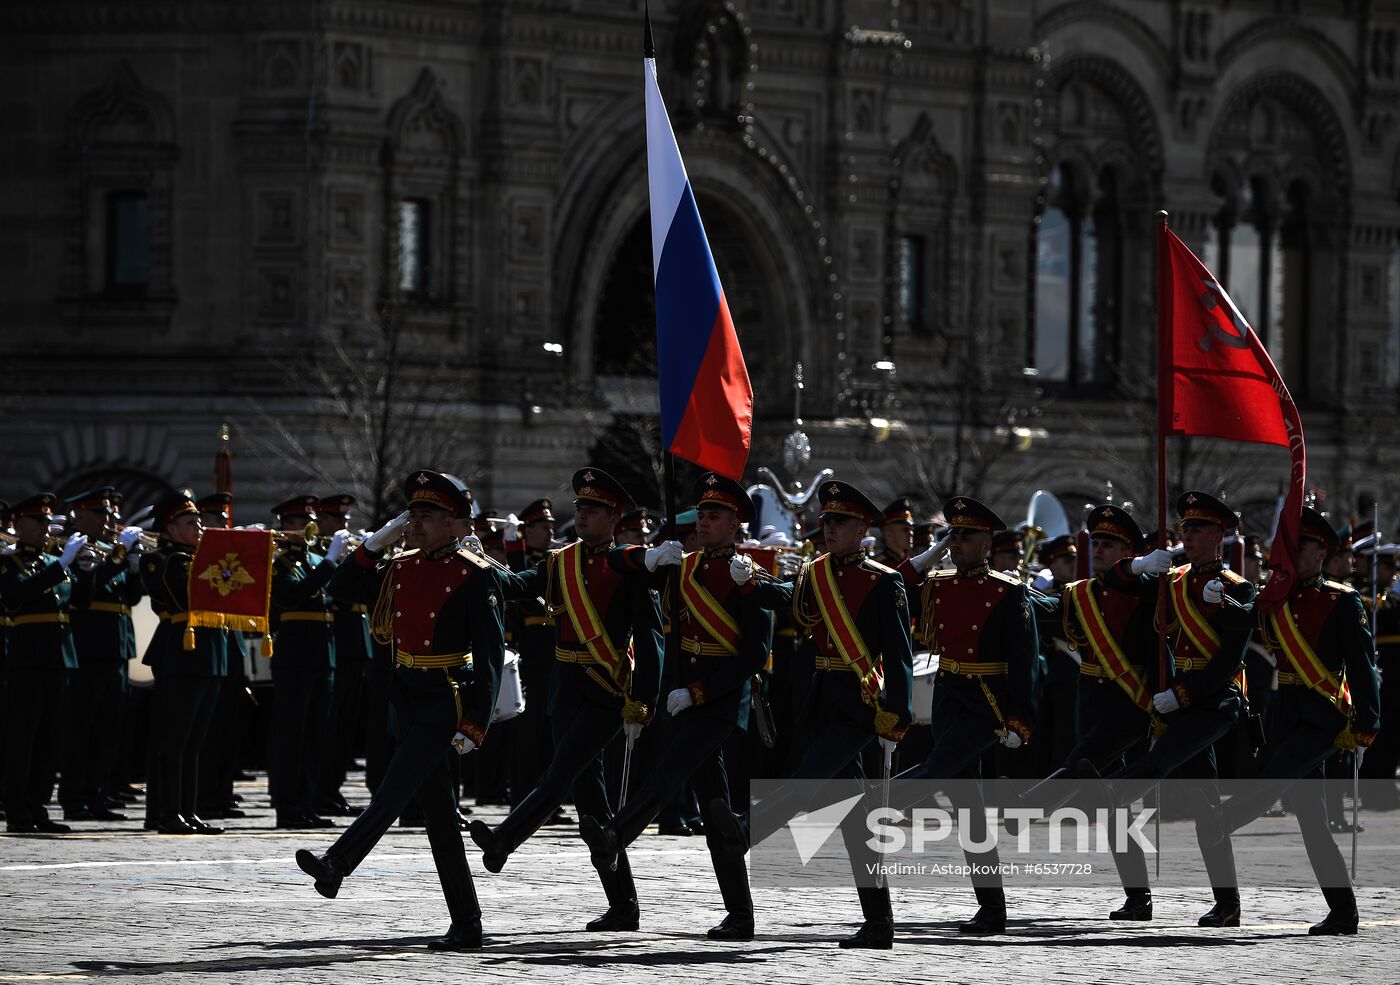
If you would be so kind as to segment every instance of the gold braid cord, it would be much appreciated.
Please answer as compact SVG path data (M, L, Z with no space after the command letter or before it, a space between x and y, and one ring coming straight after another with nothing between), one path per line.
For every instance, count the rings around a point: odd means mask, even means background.
M936 616L936 605L934 601L933 582L930 580L925 582L921 588L921 611L919 625L919 633L921 641L928 646L933 653L941 652L942 648L938 640L936 630L937 623Z
M391 562L383 581L378 598L372 611L370 625L372 638L378 643L386 645L393 641L394 583Z

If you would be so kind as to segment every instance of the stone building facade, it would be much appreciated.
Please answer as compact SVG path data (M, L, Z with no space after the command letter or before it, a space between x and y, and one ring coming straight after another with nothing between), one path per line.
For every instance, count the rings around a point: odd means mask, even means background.
M0 243L6 382L0 404L0 496L114 480L138 500L168 482L208 487L220 424L232 424L240 521L301 487L372 494L394 472L430 463L466 476L495 513L560 490L585 456L650 482L655 409L639 0L274 0L14 3L0 9ZM1154 215L1158 209L1222 277L1265 339L1304 409L1312 482L1340 515L1378 497L1391 517L1400 512L1400 451L1393 436L1400 368L1400 1L1269 0L656 0L657 69L756 387L755 464L781 466L783 442L800 414L813 454L793 475L828 466L883 495L912 490L930 505L953 488L982 495L1014 517L1037 486L1074 505L1102 495L1107 482L1146 509L1153 496ZM1226 490L1233 505L1262 522L1286 474L1283 451L1195 444L1172 447L1172 482Z

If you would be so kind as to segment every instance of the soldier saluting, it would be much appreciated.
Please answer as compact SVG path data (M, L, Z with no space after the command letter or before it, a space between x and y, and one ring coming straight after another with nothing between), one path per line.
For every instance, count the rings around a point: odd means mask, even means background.
M1158 549L1142 557L1123 559L1103 574L1104 585L1112 589L1153 598L1159 593L1157 577L1168 577L1167 608L1157 616L1165 623L1177 674L1165 688L1152 696L1152 708L1165 727L1150 749L1115 775L1117 801L1128 804L1169 773L1193 782L1187 790L1197 812L1198 839L1216 903L1197 923L1204 927L1238 927L1241 905L1230 841L1211 838L1199 828L1203 819L1219 802L1214 744L1234 726L1243 709L1241 686L1245 651L1253 629L1254 586L1224 566L1219 554L1226 531L1236 529L1237 517L1224 503L1200 491L1188 491L1178 499L1177 510L1187 564L1172 568L1170 552ZM1140 910L1131 920L1151 917L1151 893L1131 890L1124 911Z
M662 749L651 772L610 823L603 824L588 816L580 827L596 865L609 868L621 865L622 854L689 780L713 820L718 811L727 815L730 795L723 748L736 729L747 729L753 676L766 664L771 640L771 615L750 587L738 587L729 572L736 556L735 541L742 524L752 519L752 503L745 489L737 482L710 471L695 484L697 550L686 554L677 540L649 549L637 546L618 548L609 559L623 571L636 572L679 564L680 574L668 587L663 605L671 612L669 592L679 591L680 638L674 687L667 696L668 723L664 727ZM712 940L750 940L754 930L752 901L743 860L722 848L709 824L705 834L727 916L706 934Z
M1368 621L1358 593L1348 586L1324 579L1320 569L1328 552L1339 545L1337 533L1322 515L1304 506L1301 518L1296 562L1298 582L1283 607L1260 616L1259 625L1264 642L1278 657L1278 692L1271 707L1269 725L1272 753L1260 773L1262 783L1248 793L1233 797L1198 827L1201 838L1228 845L1228 834L1259 816L1291 788L1288 806L1296 816L1310 862L1329 907L1328 917L1308 930L1311 935L1349 935L1357 933L1359 919L1355 895L1342 857L1328 829L1323 780L1323 764L1338 749L1363 749L1373 742L1380 724L1380 696ZM1316 781L1296 787L1298 780Z
M504 651L503 588L498 569L483 557L458 549L451 520L471 517L471 493L440 473L422 469L409 475L403 486L409 509L374 533L336 570L329 587L335 598L372 603L371 630L376 640L389 646L395 659L389 686L398 741L393 756L369 806L321 857L303 849L295 853L298 866L314 878L316 891L326 898L336 897L343 879L355 870L413 798L423 813L433 857L452 922L446 936L429 942L432 950L463 951L482 947L481 915L458 824L456 799L445 755L450 746L463 755L483 744L498 691ZM405 531L410 549L381 563L385 552Z
M849 483L832 480L819 489L820 516L828 553L803 565L794 583L761 583L756 594L770 606L790 604L799 630L809 636L814 654L814 676L806 711L811 740L792 776L796 780L845 779L864 790L863 753L877 741L888 761L911 723L912 656L907 597L902 579L896 571L866 557L860 546L864 533L881 515L870 499ZM886 949L893 947L893 917L889 886L881 879L870 885L877 859L867 844L865 809L848 812L841 826L864 920L857 933L838 942L841 948ZM762 801L751 819L716 812L725 846L741 852L751 843L760 843L808 805L803 794L777 794L775 801ZM735 565L734 579L750 585L751 566Z
M607 563L619 517L633 504L630 496L616 480L598 468L583 468L573 474L575 529L581 540L548 553L534 567L511 578L507 594L512 598L544 597L554 624L553 678L549 690L549 713L554 733L554 757L537 785L494 830L479 819L470 825L471 837L484 853L483 862L491 872L500 872L509 856L556 812L570 791L581 816L602 823L612 818L604 776L603 749L624 729L633 740L653 717L660 684L661 658L660 616L644 570L625 573ZM586 925L589 930L636 930L640 919L636 890L625 854L620 852L616 867L597 867L609 905L606 913Z

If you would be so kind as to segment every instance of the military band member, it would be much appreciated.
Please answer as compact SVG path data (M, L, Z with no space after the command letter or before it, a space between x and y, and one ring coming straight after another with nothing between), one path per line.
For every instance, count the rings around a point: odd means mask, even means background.
M79 666L70 623L69 604L86 605L93 582L73 568L88 539L81 532L68 535L58 556L46 552L56 496L43 492L15 504L11 512L17 541L14 551L0 555L0 602L4 608L9 647L5 662L5 691L4 800L8 833L67 833L71 828L50 819L46 805L52 795L62 744L64 709L70 676Z
M533 597L520 599L510 604L514 619L519 625L518 634L513 641L520 657L521 684L527 697L525 710L512 724L509 776L510 803L516 808L535 787L550 765L554 746L547 700L555 667L555 626L547 607ZM534 570L546 559L553 545L557 523L550 498L540 498L530 502L518 515L519 531L505 530L510 566L517 571ZM572 824L572 818L557 808L545 821L545 825Z
M331 597L329 601L333 622L335 665L326 746L322 760L322 775L313 809L318 816L356 817L363 809L349 805L342 792L348 765L353 758L357 735L363 731L360 715L360 699L370 649L367 608L364 603L343 601ZM341 493L320 498L317 508L318 525L323 536L349 530L356 499L353 495Z
M113 522L112 487L106 485L67 499L71 527L93 542L116 540L107 556L91 564L91 591L87 602L73 601L69 607L70 623L78 661L77 671L71 674L63 743L62 779L57 792L66 820L120 821L127 818L108 807L108 782L116 767L114 758L129 660L135 655L135 638L130 607L142 598L138 555L132 551L139 542L140 530L123 530L114 539L105 535Z
M864 779L863 752L876 743L888 757L911 725L912 653L907 598L902 578L895 570L865 557L859 543L867 528L879 518L879 511L865 495L848 483L828 480L819 490L822 526L830 553L803 566L795 582L757 585L755 595L772 605L790 604L799 629L811 638L815 671L808 711L811 740L792 775L795 780L846 779L857 785ZM856 934L839 942L842 948L888 949L893 945L894 923L888 885L867 885L877 859L867 843L863 810L849 811L841 825L864 921ZM778 794L778 803L762 803L750 820L715 811L723 844L743 850L749 843L760 843L807 805L803 796ZM734 579L749 584L747 565L735 565Z
M752 902L743 857L727 850L717 841L710 818L729 811L730 793L723 748L736 729L748 729L752 680L768 660L772 619L751 588L737 586L729 571L737 553L733 540L742 524L752 519L752 501L740 483L712 472L704 474L695 485L695 551L686 554L678 541L667 541L655 548L623 547L610 560L629 574L679 566L679 577L668 578L662 609L678 612L679 651L667 649L678 665L666 701L668 719L659 757L613 820L605 824L586 817L579 826L596 865L620 870L626 849L673 799L688 779L709 812L704 830L727 916L707 933L711 940L750 940L754 931Z
M166 494L153 507L153 521L159 536L156 550L141 557L142 584L160 621L142 659L154 676L151 727L151 743L147 775L146 828L166 834L220 834L224 829L206 823L196 814L201 757L220 688L228 675L227 633L221 628L190 627L188 589L191 565L204 529L191 489L175 489Z
M238 772L242 733L240 726L242 706L245 699L246 675L242 634L224 629L228 658L228 677L222 682L206 740L205 753L201 756L200 787L197 810L200 816L207 819L241 818L246 814L238 808L233 786ZM205 495L196 500L204 530L232 528L232 493L224 492Z
M994 511L969 497L957 496L944 503L943 511L950 530L945 540L900 566L907 585L920 588L920 634L924 643L940 655L932 708L932 748L923 763L899 775L901 779L967 779L968 803L954 806L969 808L974 844L985 839L985 816L980 791L983 755L1000 744L1014 750L1029 742L1035 722L1037 635L1027 590L1018 579L988 566L994 536L1007 528ZM986 853L965 852L969 866L975 866L974 886L979 908L972 919L959 925L961 933L984 935L1004 932L1007 907L999 871L1000 859L994 847ZM921 574L946 548L955 568Z
M1328 829L1321 779L1323 763L1339 748L1354 749L1370 745L1380 724L1380 698L1368 621L1358 593L1344 584L1326 580L1320 571L1325 554L1338 543L1337 535L1325 518L1304 506L1300 527L1296 564L1299 581L1284 606L1259 616L1264 641L1280 656L1279 687L1271 714L1271 752L1260 776L1269 782L1224 802L1209 823L1199 826L1203 836L1228 840L1228 834L1251 821L1291 789L1286 801L1296 816L1310 862L1329 907L1327 918L1310 928L1311 935L1348 935L1357 933L1359 919L1355 896L1341 853Z
M329 586L333 597L370 604L372 637L392 646L395 664L389 684L397 742L390 764L370 803L322 857L304 849L295 853L298 866L315 879L315 889L326 898L336 897L343 879L357 868L412 799L421 807L435 864L452 922L447 935L428 944L432 950L465 951L481 948L481 913L463 844L452 782L443 754L450 747L463 755L483 745L497 696L504 653L503 587L498 570L486 559L459 549L450 521L471 515L471 494L440 473L422 469L409 475L403 486L409 509L369 537L336 571ZM409 549L381 563L385 550L397 542L406 526Z
M912 501L907 497L901 496L889 503L876 521L882 536L883 548L875 558L877 562L891 568L895 568L911 553L914 531L914 521Z
M1171 553L1158 549L1145 556L1122 560L1102 574L1104 585L1115 590L1156 598L1159 592L1158 577L1168 577L1165 619L1175 673L1167 687L1153 695L1153 708L1164 725L1154 745L1118 772L1115 793L1120 803L1129 803L1164 777L1195 781L1187 787L1187 798L1196 813L1199 843L1216 904L1197 921L1204 927L1236 927L1240 920L1240 899L1230 839L1216 840L1201 833L1203 820L1219 802L1214 744L1235 726L1244 709L1240 687L1245 651L1253 629L1254 587L1222 564L1220 552L1225 533L1236 528L1238 518L1224 503L1200 491L1187 491L1176 504L1187 564L1172 568Z
M1381 726L1376 740L1362 758L1360 773L1362 778L1379 782L1367 783L1367 809L1388 810L1400 808L1400 793L1396 789L1395 774L1400 762L1400 589L1396 577L1400 546L1392 543L1374 547L1369 553L1376 572L1376 601L1374 613L1377 665L1381 675ZM1369 611L1372 607L1370 579L1357 592Z
M990 570L1013 575L1019 578L1025 557L1025 545L1024 536L1020 530L1004 529L998 531L993 535L990 556L988 563Z
M332 822L314 813L314 801L323 784L323 753L336 665L334 620L329 593L325 590L345 549L349 534L344 528L332 536L324 556L311 549L304 540L293 538L282 543L274 558L271 594L271 615L276 649L271 663L274 688L273 749L269 781L276 828L290 829L331 826ZM319 498L300 494L284 501L272 509L282 530L298 534L318 518Z
M603 749L623 730L634 740L654 716L660 682L661 660L660 616L644 569L623 572L608 563L618 517L634 504L620 483L598 468L583 468L574 473L575 527L580 541L549 553L531 569L516 576L508 590L514 598L543 597L553 617L555 639L553 679L548 693L554 755L539 783L495 829L477 820L469 828L489 871L499 872L507 860L558 808L570 791L581 817L603 824L612 818L604 774ZM636 930L640 909L627 857L622 852L615 867L597 866L609 907L604 915L588 923L588 930Z
M908 553L912 555L917 555L922 553L932 546L936 539L936 531L937 525L933 520L916 522L913 527L911 547Z

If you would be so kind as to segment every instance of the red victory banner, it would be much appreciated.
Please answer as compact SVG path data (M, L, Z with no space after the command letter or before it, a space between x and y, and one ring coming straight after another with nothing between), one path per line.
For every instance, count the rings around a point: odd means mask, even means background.
M210 528L204 531L190 568L188 585L189 619L185 642L186 649L194 648L193 629L197 627L220 628L243 632L259 632L264 634L264 654L270 656L269 615L274 542L272 531Z
M1306 474L1306 455L1300 416L1287 387L1262 342L1218 280L1166 225L1164 212L1159 214L1158 251L1159 358L1158 362L1160 519L1165 515L1165 436L1196 435L1284 446L1291 450L1290 486L1279 518L1270 557L1270 577L1258 600L1266 611L1286 601L1296 580L1295 555Z

